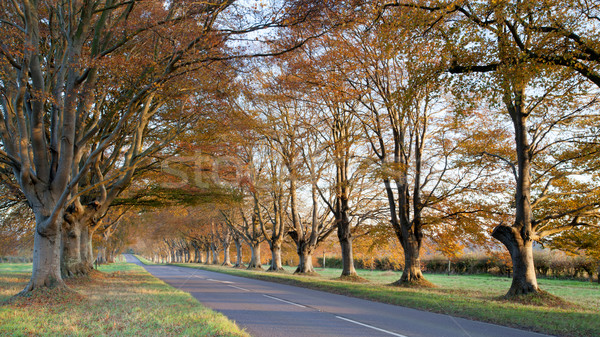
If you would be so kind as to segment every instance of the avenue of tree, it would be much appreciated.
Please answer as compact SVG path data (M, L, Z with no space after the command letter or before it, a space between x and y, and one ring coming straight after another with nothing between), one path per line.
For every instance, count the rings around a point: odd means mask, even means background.
M534 243L600 260L600 183L599 179L600 5L593 1L321 1L299 0L285 2L88 0L68 1L11 0L0 3L0 157L2 242L24 242L33 237L33 274L23 293L42 287L64 287L63 278L89 274L97 253L108 260L132 241L143 241L147 255L162 259L244 265L242 246L250 248L248 268L262 268L260 245L268 244L272 271L283 271L282 250L286 243L293 246L298 256L297 274L314 274L313 257L318 247L336 237L343 263L342 278L358 278L354 266L354 242L368 238L394 238L404 254L403 275L395 284L429 286L420 268L424 243L450 255L465 247L490 251L507 250L512 260L513 278L507 297L539 292L533 257ZM235 262L229 255L235 246Z

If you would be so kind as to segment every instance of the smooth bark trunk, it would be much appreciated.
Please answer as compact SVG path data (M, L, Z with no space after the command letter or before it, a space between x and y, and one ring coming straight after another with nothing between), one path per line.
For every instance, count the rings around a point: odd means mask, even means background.
M70 222L64 221L63 224L62 240L61 273L64 278L84 275L86 270L82 270L81 249L81 226L79 222Z
M202 253L198 247L194 247L194 254L196 258L194 262L198 263L202 263Z
M244 267L243 260L243 255L242 244L240 240L238 239L234 240L234 241L236 248L236 262L234 266L234 267L239 268L240 268Z
M99 248L98 246L98 255L97 260L98 264L102 264L106 263L106 249L104 246L100 246Z
M205 264L211 264L212 260L212 258L210 246L207 246L205 250L205 254L206 258L205 260Z
M251 246L251 259L247 268L248 269L262 269L261 260L260 247L260 243L257 243L253 242Z
M33 260L32 275L29 283L21 293L26 293L39 288L66 287L61 275L60 266L61 242L61 234L59 229L56 234L42 236L36 229L34 236L34 245Z
M230 247L231 245L229 241L223 243L223 249L224 255L223 266L232 266L230 254Z
M492 236L502 242L509 251L513 266L513 276L511 286L505 297L510 297L532 293L537 293L539 289L535 272L533 256L532 241L522 239L520 233L513 227L500 225L494 229Z
M420 251L422 243L422 237L420 219L418 218L411 221L408 218L408 202L400 196L397 209L396 203L390 181L387 178L384 182L390 208L391 220L392 226L397 237L402 247L404 254L404 268L401 278L392 284L398 285L417 284L426 281L421 271L420 258ZM397 184L399 193L401 196L406 194L405 189L407 185Z
M92 243L93 233L88 225L83 225L81 229L80 236L81 234L80 241L81 246L80 250L81 256L81 261L84 266L90 270L93 268L94 259Z
M349 225L342 229L338 228L338 234L339 242L341 247L342 259L342 267L343 267L341 275L344 276L355 276L357 275L354 264L352 246L352 239L350 231Z
M189 251L186 247L184 250L183 248L183 261L181 262L185 263L189 263L190 258Z
M212 259L212 264L216 264L214 265L220 264L218 250L216 244L211 244L211 249L213 260Z
M405 266L404 267L402 275L400 279L397 283L402 284L413 284L418 283L424 280L424 277L421 270L420 253L421 243L419 239L413 236L409 236L407 242L403 245Z
M295 272L293 273L298 274L310 274L315 273L315 272L312 261L312 253L309 252L304 250L304 251L299 252L299 263Z
M271 256L272 254L271 264L268 270L269 271L282 271L284 270L282 265L281 252L281 242L272 242L271 249Z

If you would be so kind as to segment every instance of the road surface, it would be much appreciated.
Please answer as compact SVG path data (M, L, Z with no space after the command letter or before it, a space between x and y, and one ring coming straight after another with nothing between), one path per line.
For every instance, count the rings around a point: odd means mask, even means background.
M140 265L153 275L176 288L189 293L204 305L222 313L235 322L253 336L260 337L358 336L437 337L540 337L545 335L506 327L407 308L292 286L196 269L173 266L161 266L143 265L134 255L125 255L128 262Z

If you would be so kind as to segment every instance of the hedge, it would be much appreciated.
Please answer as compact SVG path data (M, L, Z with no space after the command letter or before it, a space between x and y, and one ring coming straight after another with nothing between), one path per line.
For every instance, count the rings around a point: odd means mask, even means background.
M587 279L592 280L597 275L600 268L600 261L583 256L569 256L560 252L552 252L543 251L534 253L534 263L537 275L541 277L571 279ZM511 276L512 270L512 262L506 252L487 255L481 254L468 254L450 261L450 274L490 274L506 276ZM367 258L357 257L354 261L355 268L359 269L380 270L390 270L399 271L403 269L403 262L399 263L388 257L375 257ZM421 267L423 272L434 273L448 273L448 258L441 256L428 256L421 259ZM342 268L342 257L326 257L325 262L327 268ZM317 262L323 267L323 257L318 257Z

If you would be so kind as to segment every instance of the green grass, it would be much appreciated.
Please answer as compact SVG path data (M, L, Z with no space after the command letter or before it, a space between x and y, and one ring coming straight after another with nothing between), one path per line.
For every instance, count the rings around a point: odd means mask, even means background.
M99 267L103 274L94 274L92 278L83 278L67 281L68 286L78 293L61 291L36 292L34 296L13 298L27 283L31 272L31 264L0 264L0 332L0 336L23 336L27 335L44 336L229 336L248 336L224 316L204 307L189 294L173 288L152 276L139 266L125 263L116 263Z
M140 261L142 263L145 265L166 265L164 264L155 263L139 255L135 255Z
M273 273L243 270L217 266L210 266L195 264L177 264L181 266L197 268L295 285L393 304L483 321L556 335L567 336L600 336L600 286L590 283L574 281L539 279L541 289L578 305L574 308L546 307L542 305L527 305L499 300L500 296L505 294L510 286L511 279L487 275L442 275L428 274L424 276L438 287L431 289L420 289L388 286L391 282L399 280L401 272L357 270L360 276L370 281L369 283L354 283L335 280L341 273L341 269L315 269L320 276L301 276L293 275L294 267L285 267L288 273Z
M474 295L485 297L499 297L505 294L508 290L512 282L512 278L494 276L489 274L477 275L461 275L425 274L426 279L443 289L450 291L466 291ZM600 313L600 284L573 280L543 279L538 279L540 288L552 294ZM359 275L376 284L389 284L400 279L402 273L389 271L376 271L358 270ZM317 269L318 274L326 278L332 278L339 277L342 269L328 268L326 269ZM296 269L291 267L285 267L291 273Z

